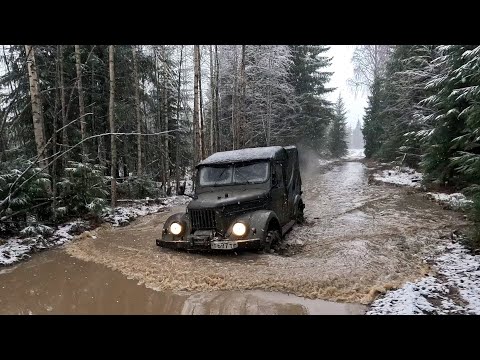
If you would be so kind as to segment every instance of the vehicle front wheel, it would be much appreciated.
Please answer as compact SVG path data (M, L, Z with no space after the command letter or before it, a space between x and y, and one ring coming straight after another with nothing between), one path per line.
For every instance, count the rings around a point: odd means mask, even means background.
M279 230L269 230L266 236L264 243L264 251L268 253L271 253L274 248L279 245L279 244L281 240L281 235Z

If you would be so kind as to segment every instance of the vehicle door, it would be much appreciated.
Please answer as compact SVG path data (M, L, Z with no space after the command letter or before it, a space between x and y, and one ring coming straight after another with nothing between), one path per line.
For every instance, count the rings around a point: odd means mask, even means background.
M272 187L271 191L272 203L272 209L276 214L281 225L283 226L288 220L289 216L288 211L288 207L287 194L285 184L285 176L284 167L281 162L277 162L272 164Z

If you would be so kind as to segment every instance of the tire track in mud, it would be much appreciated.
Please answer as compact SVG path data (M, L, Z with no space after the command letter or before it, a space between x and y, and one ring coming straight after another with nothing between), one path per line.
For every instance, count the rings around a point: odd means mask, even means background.
M159 248L155 244L155 239L160 236L163 222L172 213L183 209L177 208L168 213L155 214L140 219L125 228L102 228L97 231L95 240L90 237L70 244L65 248L69 254L80 259L105 265L150 288L158 291L205 292L220 290L263 290L294 294L308 298L368 304L382 291L400 286L407 281L413 281L431 270L421 259L434 249L443 234L466 224L461 215L444 209L403 188L369 185L364 165L357 162L338 163L326 172L312 170L304 176L304 189L306 225L295 227L287 237L286 243L295 249L296 254L292 256L253 253L225 254L206 254L188 253Z

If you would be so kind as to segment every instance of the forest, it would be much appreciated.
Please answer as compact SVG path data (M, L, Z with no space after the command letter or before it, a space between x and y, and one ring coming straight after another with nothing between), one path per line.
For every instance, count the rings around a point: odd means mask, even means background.
M0 58L0 231L9 234L31 224L56 224L76 216L98 216L116 206L118 199L134 199L182 194L186 180L191 178L195 164L214 152L251 147L294 144L314 152L320 157L342 157L346 151L346 109L341 97L334 105L325 98L332 89L327 86L332 73L328 70L332 58L326 56L329 46L313 45L89 45L3 45Z
M408 45L388 46L371 45L356 48L353 60L357 67L356 78L352 81L360 91L368 89L369 97L364 119L363 133L365 141L365 157L387 162L392 161L400 162L420 170L423 174L426 186L444 191L461 191L473 199L474 203L471 215L476 222L480 224L480 45ZM480 240L480 229L475 234L477 245ZM374 59L364 66L362 59Z
M341 96L334 104L328 100L331 58L327 56L328 45L71 45L3 45L0 58L0 232L15 232L30 223L58 223L74 216L97 216L116 206L117 200L166 196L183 193L185 181L192 177L195 164L214 152L251 147L294 144L316 154L320 158L339 158L346 154L347 142L346 108ZM480 224L480 45L358 45L352 59L355 77L350 80L352 89L369 94L362 127L366 158L380 161L402 163L423 172L426 186L451 191L462 191L474 200L471 216Z

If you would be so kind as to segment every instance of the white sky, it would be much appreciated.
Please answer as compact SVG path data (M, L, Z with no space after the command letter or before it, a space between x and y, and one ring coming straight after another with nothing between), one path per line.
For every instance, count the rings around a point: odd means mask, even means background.
M359 118L361 123L364 112L364 109L367 104L367 95L359 93L356 96L347 84L347 80L353 76L353 65L351 61L355 45L331 45L330 49L327 53L327 56L333 57L331 64L330 71L334 72L328 85L328 86L337 88L336 90L329 94L327 98L332 102L336 102L340 93L344 101L347 112L347 123L354 128Z

